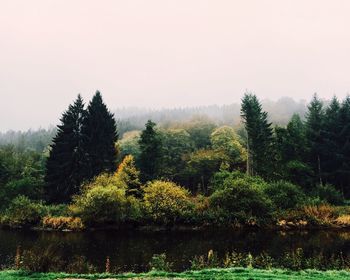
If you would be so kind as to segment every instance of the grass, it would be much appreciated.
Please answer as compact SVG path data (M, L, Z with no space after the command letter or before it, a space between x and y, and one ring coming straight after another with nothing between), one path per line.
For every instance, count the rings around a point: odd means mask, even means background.
M229 269L208 269L197 271L192 271L179 273L155 272L136 274L131 273L115 275L106 274L86 275L55 273L30 273L22 271L0 271L0 280L46 280L69 279L86 279L93 280L100 279L147 279L151 280L180 279L208 280L212 279L233 280L250 280L261 279L284 280L297 280L301 279L310 280L335 280L350 279L350 272L342 271L317 271L313 270L301 271L292 271L273 269L275 270L264 270L241 268L233 268Z

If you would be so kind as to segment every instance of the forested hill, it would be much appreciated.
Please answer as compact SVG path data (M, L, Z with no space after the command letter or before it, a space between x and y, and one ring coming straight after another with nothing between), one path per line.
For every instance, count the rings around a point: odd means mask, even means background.
M205 116L219 125L237 125L240 121L240 103L233 103L233 104L220 106L216 105L181 108L163 109L155 110L144 108L121 108L112 110L118 123L118 127L119 135L122 136L125 132L133 130L142 130L146 122L150 119L155 122L160 126L166 126L172 123L187 121L196 116ZM24 132L18 131L14 131L0 132L0 145L4 145L11 144L17 147L25 147L40 152L51 143L52 138L56 132L56 128L52 127L48 129L30 130ZM270 121L276 124L282 125L286 125L294 113L298 113L303 118L306 111L306 101L301 101L297 102L291 98L287 97L283 97L277 101L265 100L262 101L263 109L268 112Z
M145 123L150 119L161 126L166 126L172 123L177 122L187 121L196 116L205 116L220 125L236 125L240 123L240 103L234 103L229 105L216 105L192 107L154 110L143 108L121 108L114 110L114 114L120 125L119 130L121 133L129 130L138 130L143 129ZM287 97L283 97L276 101L264 100L262 102L263 109L268 112L270 121L275 124L282 125L286 125L294 113L298 114L303 118L307 109L307 102L304 100L298 102L291 98Z

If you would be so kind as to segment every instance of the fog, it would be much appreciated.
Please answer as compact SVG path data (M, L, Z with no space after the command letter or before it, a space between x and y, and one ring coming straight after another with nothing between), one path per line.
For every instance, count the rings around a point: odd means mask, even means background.
M238 102L246 90L254 92L261 99L276 100L283 96L309 100L314 92L327 99L336 94L341 99L348 93L350 86L350 34L348 30L350 23L350 1L296 0L215 1L195 0L102 1L72 0L51 1L46 0L19 1L15 0L0 0L0 130L37 128L57 123L61 114L80 92L87 101L97 89L101 91L106 102L112 110L123 107L172 108L216 104L220 105Z

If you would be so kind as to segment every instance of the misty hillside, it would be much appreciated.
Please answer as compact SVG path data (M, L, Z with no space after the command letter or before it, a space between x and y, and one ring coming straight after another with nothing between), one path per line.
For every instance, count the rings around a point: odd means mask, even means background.
M166 126L178 122L186 121L196 116L204 116L208 118L219 125L229 125L234 126L240 123L240 103L234 103L230 105L217 105L193 107L168 109L153 110L144 108L121 108L114 110L114 114L119 123L119 129L121 133L129 130L142 129L149 118L161 126ZM293 114L296 113L303 117L306 111L307 104L306 101L301 101L297 102L291 98L287 97L282 97L278 101L264 100L262 101L263 109L268 112L270 121L275 124L282 125L282 126L287 124Z
M122 136L125 132L133 130L139 130L143 129L146 122L150 119L155 122L160 126L169 126L175 123L187 121L194 117L206 117L218 125L228 125L235 126L239 124L240 120L240 103L235 103L230 105L217 105L193 107L155 110L144 108L121 108L113 110L115 117L118 122L118 127L119 135ZM51 139L55 134L55 128L51 128L47 129L29 130L24 132L18 131L14 131L0 132L0 145L6 145L11 144L17 147L25 147L30 150L41 151L51 143ZM268 112L270 121L274 123L282 126L286 124L294 113L298 113L303 117L305 113L307 105L305 101L297 102L291 98L287 97L283 97L277 101L265 100L262 101L263 109Z

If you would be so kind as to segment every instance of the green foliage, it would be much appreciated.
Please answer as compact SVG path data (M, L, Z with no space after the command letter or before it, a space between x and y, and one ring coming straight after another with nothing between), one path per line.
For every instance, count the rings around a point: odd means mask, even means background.
M153 221L165 224L172 224L183 221L184 217L194 208L191 202L190 195L188 191L172 182L160 181L153 181L143 188L144 194L144 205L146 213L151 217Z
M291 209L303 204L305 201L305 195L300 187L291 183L284 181L278 181L269 184L265 190L265 192L272 201L277 208L282 209Z
M221 167L225 157L225 154L212 150L198 150L198 151L191 153L187 162L188 166L186 171L187 175L190 179L190 184L192 187L193 192L200 191L205 194L208 192L208 188L209 182L211 178L215 172L219 171L220 167Z
M153 255L149 265L152 271L171 271L171 263L167 262L166 259L166 254L164 253L162 254L157 254Z
M256 176L250 176L245 173L243 173L239 171L235 171L231 172L226 170L222 170L219 172L215 173L212 180L211 181L211 191L221 190L225 188L226 181L227 182L232 182L236 180L242 180L254 188L263 190L267 188L268 184L267 182L260 177Z
M333 186L329 184L322 184L324 185L319 185L314 189L313 194L316 197L320 199L320 201L328 203L334 205L342 205L344 202L343 196L340 191L339 191Z
M245 148L241 144L240 140L237 134L234 129L228 126L223 126L214 130L211 136L211 141L212 147L215 151L220 152L225 156L225 161L231 168L231 169L240 165L245 162L247 158L247 154Z
M137 162L140 155L139 138L140 140L140 131L129 131L124 134L122 140L118 141L119 149L118 159L119 162L124 159L126 155L132 155Z
M200 149L207 149L211 147L211 142L210 137L213 131L216 127L216 125L210 120L206 118L202 117L197 117L195 118L194 118L189 122L185 124L185 130L189 133L190 137L194 144L195 149L199 150Z
M10 203L9 207L5 210L5 214L2 218L2 223L12 226L29 226L38 224L43 216L46 214L45 208L43 204L39 202L35 202L31 200L24 196L18 196Z
M32 199L38 199L42 198L44 169L43 158L39 153L31 151L21 151L12 146L4 146L0 148L0 210L4 210L13 199L19 195L24 195Z
M34 279L39 280L52 280L70 278L85 279L99 279L107 277L109 278L124 279L138 279L143 278L150 279L192 279L207 280L211 279L232 280L263 279L288 280L346 280L350 278L350 273L345 271L319 271L315 270L295 271L276 269L271 269L265 270L259 269L243 268L215 269L205 269L198 271L190 271L178 273L170 272L153 272L136 274L134 273L121 274L117 275L95 274L86 275L78 274L56 273L29 273L25 271L0 271L0 277L4 280L30 280ZM89 269L88 265L84 260L79 262L86 267L85 270Z
M111 176L105 174L98 177L89 185L85 186L81 194L74 197L73 204L69 207L73 214L79 216L85 224L89 225L94 224L98 225L105 224L117 224L130 219L135 219L140 213L140 207L139 202L136 198L126 196L126 184L115 175Z
M187 156L193 149L194 144L189 134L186 130L182 129L170 129L168 130L161 130L160 133L162 140L162 158L160 172L160 177L168 180L177 181L182 181L184 176L183 172L186 172L186 162L185 160Z
M161 155L162 147L162 143L161 138L159 132L155 128L156 124L149 120L146 124L146 128L142 132L139 140L140 150L141 152L139 158L139 167L141 171L142 178L144 182L152 180L158 177L161 166L161 161L162 153Z
M245 223L253 218L261 221L269 216L272 209L272 205L271 201L264 192L265 184L253 183L243 178L228 178L224 180L222 188L215 191L210 197L210 205L220 211L223 211L224 214L231 222L236 220L241 223Z

